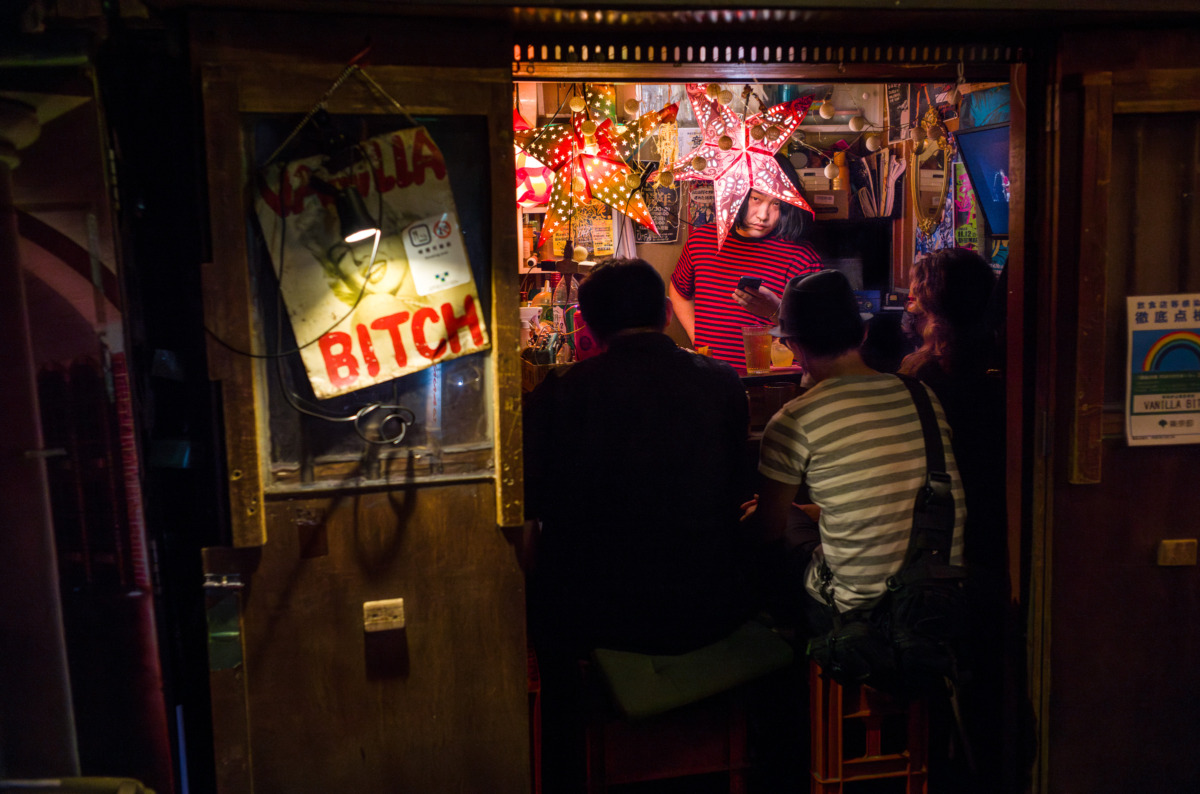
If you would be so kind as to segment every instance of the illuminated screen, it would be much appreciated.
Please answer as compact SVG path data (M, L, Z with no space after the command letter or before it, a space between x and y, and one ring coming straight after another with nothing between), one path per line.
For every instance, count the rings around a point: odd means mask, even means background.
M1007 237L1010 190L1009 179L1009 124L998 124L958 131L955 135L960 155L966 167L969 178L987 223L990 235Z

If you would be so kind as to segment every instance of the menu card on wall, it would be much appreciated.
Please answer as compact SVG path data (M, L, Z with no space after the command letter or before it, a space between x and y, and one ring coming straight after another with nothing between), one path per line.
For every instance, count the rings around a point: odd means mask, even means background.
M1129 445L1171 445L1200 443L1200 293L1127 297L1128 351L1126 373L1126 435Z

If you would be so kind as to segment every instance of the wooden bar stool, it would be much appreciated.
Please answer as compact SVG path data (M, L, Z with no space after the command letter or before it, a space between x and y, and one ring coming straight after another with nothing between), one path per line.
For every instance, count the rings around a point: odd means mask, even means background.
M588 730L587 794L601 794L613 786L632 783L722 773L728 775L728 794L745 794L749 760L747 754L746 715L740 692L725 692L647 719L631 720L599 710L593 711Z
M589 794L599 794L615 784L724 772L728 774L730 794L743 794L749 764L746 749L746 715L741 688L744 684L790 665L794 659L791 645L767 627L752 620L716 643L681 655L651 655L603 649L593 651L590 677L596 697L589 709L587 787Z
M898 699L864 685L844 687L825 675L815 661L809 660L812 794L842 794L846 782L903 777L904 794L926 794L928 780L928 704L924 698Z

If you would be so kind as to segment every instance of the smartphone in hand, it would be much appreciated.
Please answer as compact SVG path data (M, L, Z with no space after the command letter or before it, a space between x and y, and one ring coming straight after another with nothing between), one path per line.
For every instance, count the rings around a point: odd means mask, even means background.
M753 293L756 293L763 282L762 278L746 276L741 276L737 283L737 289Z

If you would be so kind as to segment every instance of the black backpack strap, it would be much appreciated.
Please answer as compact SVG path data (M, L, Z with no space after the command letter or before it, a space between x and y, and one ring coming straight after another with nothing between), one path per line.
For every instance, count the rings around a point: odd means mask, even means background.
M914 509L914 524L904 562L899 577L903 577L915 562L926 560L943 564L949 563L954 524L954 505L950 477L946 470L945 454L940 432L929 396L924 385L911 377L898 376L909 390L921 421L926 455L926 481L918 492Z

